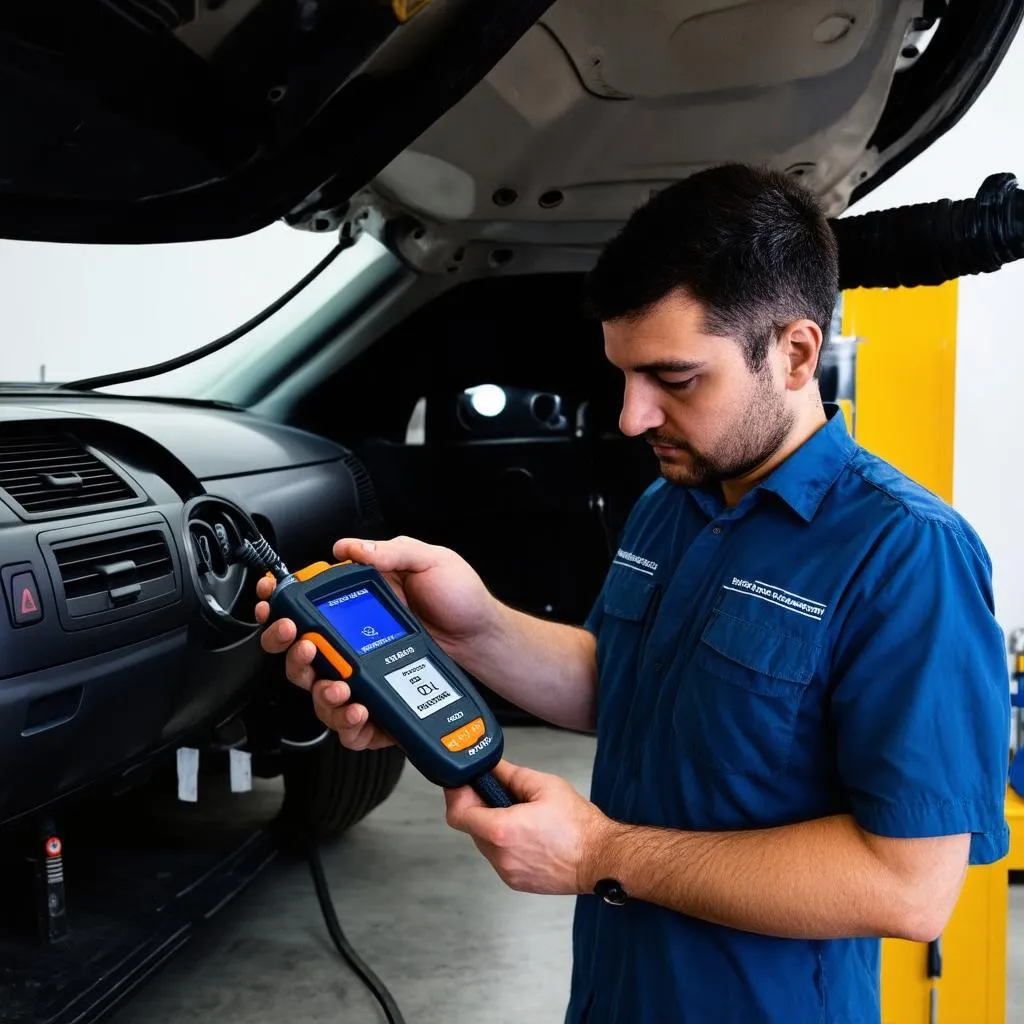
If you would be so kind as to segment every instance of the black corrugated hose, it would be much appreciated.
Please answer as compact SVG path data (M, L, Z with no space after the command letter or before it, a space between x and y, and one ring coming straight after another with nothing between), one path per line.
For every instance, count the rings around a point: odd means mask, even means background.
M934 285L963 276L992 272L1024 256L1024 192L1017 189L1017 178L1009 172L986 177L975 198L957 201L947 199L837 219L830 222L839 247L840 288Z

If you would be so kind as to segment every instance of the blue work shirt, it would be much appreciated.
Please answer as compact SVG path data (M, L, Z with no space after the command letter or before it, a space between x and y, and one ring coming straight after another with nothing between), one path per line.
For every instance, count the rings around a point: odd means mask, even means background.
M1009 687L1003 635L994 617L990 559L973 529L946 504L855 443L835 405L826 424L733 508L725 507L718 488L683 488L659 479L634 507L587 627L597 635L599 695L592 801L621 822L683 830L742 830L785 825L837 814L850 814L867 833L904 838L971 833L970 860L975 864L998 861L1009 849L1004 807L1009 731ZM578 898L573 932L574 964L568 1020L572 1024L768 1022L862 1024L879 1019L880 939L783 940L719 926L637 899L617 908L587 894Z

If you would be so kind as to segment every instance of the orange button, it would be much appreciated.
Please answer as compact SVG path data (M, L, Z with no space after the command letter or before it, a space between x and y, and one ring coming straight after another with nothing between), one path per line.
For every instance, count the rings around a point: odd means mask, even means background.
M332 567L325 561L319 561L298 570L293 573L295 579L301 582L306 582Z
M296 571L292 575L300 582L307 582L324 572L332 568L343 565L351 564L351 559L346 561L332 564L325 561L319 561Z
M452 752L459 752L471 746L485 735L485 727L483 719L479 717L456 730L442 737L441 742Z
M314 644L319 652L334 668L339 674L342 679L348 679L353 673L352 667L328 642L322 635L315 633L305 633L300 639L309 640Z

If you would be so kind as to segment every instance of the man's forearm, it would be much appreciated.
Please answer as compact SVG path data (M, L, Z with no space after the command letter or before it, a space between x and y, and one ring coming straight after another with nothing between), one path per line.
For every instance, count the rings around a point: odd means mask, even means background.
M592 634L583 629L540 619L498 604L493 625L482 635L451 652L461 665L501 696L532 714L556 725L579 730L591 730L596 720L596 641Z
M587 861L584 889L603 877L618 878L630 896L662 905L687 915L745 931L788 938L836 938L856 936L893 936L925 942L941 929L957 898L966 865L967 836L930 840L884 840L866 835L850 816L836 816L777 828L734 832L684 832L612 824L595 842ZM916 844L956 845L963 853L963 864L927 872L904 870L901 860L906 848Z

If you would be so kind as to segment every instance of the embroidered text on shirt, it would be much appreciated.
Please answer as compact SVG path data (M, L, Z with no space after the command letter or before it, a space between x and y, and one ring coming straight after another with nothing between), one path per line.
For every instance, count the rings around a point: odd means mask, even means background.
M820 621L826 609L827 605L760 581L750 581L733 577L730 585L723 585L723 589L761 599L789 611Z
M620 548L617 553L613 563L650 575L654 575L658 568L658 563Z

